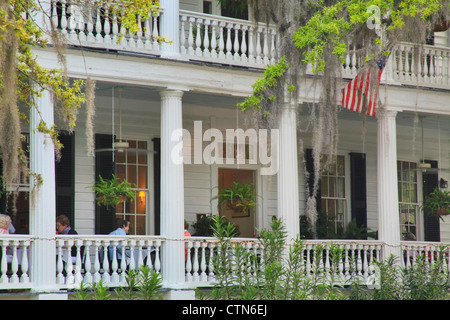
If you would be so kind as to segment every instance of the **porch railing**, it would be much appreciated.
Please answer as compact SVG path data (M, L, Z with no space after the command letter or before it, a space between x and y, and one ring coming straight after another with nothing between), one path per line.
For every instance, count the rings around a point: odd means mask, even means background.
M32 243L32 237L25 235L2 235L0 238L0 271L1 275L0 280L0 289L25 289L33 287L30 279L29 268L29 250Z
M279 40L274 26L263 23L256 24L249 21L188 11L180 9L179 20L179 50L181 59L256 68L262 68L277 61L280 54L277 49ZM156 38L160 35L160 19L164 19L163 13L157 16L150 16L140 21L141 28L134 34L123 28L114 13L110 11L107 4L93 5L93 0L86 0L83 6L72 0L52 0L50 16L54 25L58 27L66 42L71 45L98 48L117 51L140 53L159 56L162 49ZM419 46L403 43L394 48L386 67L385 82L391 84L404 84L448 89L450 85L450 47ZM360 63L351 50L346 57L342 70L344 77L352 78L357 74Z
M58 236L56 239L56 249L57 255L56 264L56 282L58 287L63 288L73 288L78 286L82 281L86 284L90 284L101 281L105 286L113 287L117 287L126 285L126 270L137 270L143 265L148 266L155 271L159 272L161 268L160 251L164 238L156 236L103 236Z
M162 269L160 256L165 238L158 236L118 236L90 235L66 236L58 235L52 240L55 244L56 256L54 262L56 266L55 281L55 290L77 288L82 282L89 284L101 281L105 286L114 287L126 286L126 270L137 270L141 265L146 265L158 272ZM305 275L312 275L318 267L324 275L332 274L337 284L348 284L356 275L362 284L371 276L371 265L383 258L383 243L373 240L304 240L302 246L303 263L302 267ZM1 235L0 240L0 290L9 289L32 289L34 279L30 273L31 265L30 252L35 244L33 236L23 235ZM218 252L218 239L205 237L190 237L185 240L187 254L185 258L185 288L205 287L214 285L216 278L214 271L213 258ZM425 262L432 265L438 258L442 258L442 272L450 272L449 245L441 243L406 241L401 244L401 256L399 260L405 268L415 264L419 256L425 256ZM265 260L258 239L237 238L232 241L240 244L247 253ZM338 260L333 254L333 248L342 252Z

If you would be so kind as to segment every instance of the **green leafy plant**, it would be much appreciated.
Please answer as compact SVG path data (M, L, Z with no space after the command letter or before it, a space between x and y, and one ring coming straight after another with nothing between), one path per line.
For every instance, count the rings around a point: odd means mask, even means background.
M229 187L222 188L214 199L218 199L219 203L219 206L223 205L227 208L242 212L247 212L251 208L256 206L255 198L258 196L261 197L255 192L254 183L242 183L238 181L234 181Z
M445 190L440 190L439 188L435 188L435 190L426 197L424 203L423 201L422 209L429 210L429 213L437 216L441 219L443 219L442 216L450 214L450 192Z
M98 205L103 205L107 207L114 207L121 203L125 201L131 200L135 200L136 196L136 192L132 189L137 187L135 184L127 182L126 180L120 180L113 174L111 179L105 180L99 174L99 179L94 186L91 187L95 192Z

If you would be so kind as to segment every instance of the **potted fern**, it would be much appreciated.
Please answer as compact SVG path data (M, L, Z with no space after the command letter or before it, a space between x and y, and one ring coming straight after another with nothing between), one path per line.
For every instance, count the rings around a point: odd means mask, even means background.
M120 180L113 174L111 179L104 180L99 174L99 179L93 187L92 185L92 189L95 193L98 205L103 205L107 207L115 207L119 204L131 200L135 200L136 196L136 192L132 189L137 187L135 184L127 182L126 180Z
M422 205L422 209L428 209L430 213L435 215L442 219L442 216L450 215L450 191L440 190L439 188L435 188L435 190L426 197Z
M219 206L223 205L227 208L240 212L247 213L249 209L256 206L255 198L257 196L261 197L255 192L254 183L242 183L238 181L234 181L229 187L223 188L219 191L217 196L212 199L218 199Z

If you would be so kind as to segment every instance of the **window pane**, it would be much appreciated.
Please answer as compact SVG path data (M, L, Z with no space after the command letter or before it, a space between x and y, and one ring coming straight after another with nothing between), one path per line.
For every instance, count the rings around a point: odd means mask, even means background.
M138 182L137 184L138 188L143 189L145 189L147 186L147 167L145 166L139 166L138 169Z
M337 161L337 175L342 177L343 175L344 177L344 157L342 156L338 156Z
M130 165L130 163L127 167L127 181L130 183L136 184L137 186L137 174L136 169L137 171L136 165Z
M322 197L327 197L329 196L328 187L328 177L324 176L321 180L321 193Z

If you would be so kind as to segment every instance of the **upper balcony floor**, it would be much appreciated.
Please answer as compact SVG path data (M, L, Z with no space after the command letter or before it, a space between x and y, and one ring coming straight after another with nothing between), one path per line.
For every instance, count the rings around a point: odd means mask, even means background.
M115 14L108 11L108 6L82 6L71 0L51 0L49 16L58 28L69 47L113 53L117 53L185 61L199 62L203 64L229 66L253 70L261 70L270 64L276 63L281 55L278 49L279 36L274 26L263 23L259 23L216 15L184 10L184 8L192 8L182 0L176 15L168 14L165 7L158 15L149 17L140 21L141 28L133 34L121 27ZM436 36L436 45L415 46L407 43L400 44L393 50L385 70L382 83L393 85L410 86L446 90L450 89L450 49L448 45L448 30ZM344 78L351 79L356 75L361 63L351 52L346 58L342 68ZM178 29L169 33L168 39L172 44L159 44L156 37L167 34L166 26L171 23ZM163 19L172 19L169 23ZM171 54L167 55L168 47ZM178 21L172 21L177 16Z

